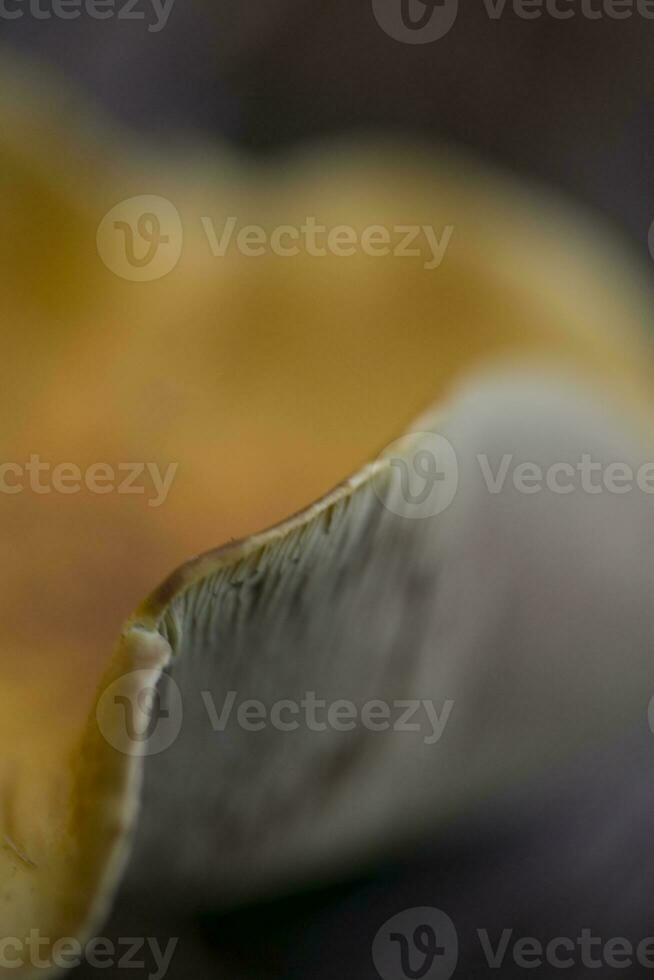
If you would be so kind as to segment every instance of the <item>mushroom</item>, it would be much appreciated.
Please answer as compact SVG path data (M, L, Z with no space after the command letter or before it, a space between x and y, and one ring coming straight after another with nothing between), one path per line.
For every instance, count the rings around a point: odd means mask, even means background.
M0 785L0 924L15 977L36 973L31 935L43 941L38 955L55 968L63 939L83 942L102 926L118 886L174 891L182 882L208 903L224 905L365 864L484 806L500 791L546 778L588 744L643 717L654 682L648 643L652 633L652 508L648 492L556 492L562 475L578 477L584 455L606 468L619 461L638 475L649 460L650 355L642 325L651 318L651 297L610 236L540 191L492 174L455 152L354 144L316 151L263 169L217 153L163 164L156 149L118 159L111 135L95 124L93 137L51 125L38 96L30 134L8 100L0 147L15 192L2 247L13 375L3 388L5 558ZM147 188L150 244L180 245L176 265L150 281L126 277L96 236L102 227L137 229ZM270 252L271 232L282 226L301 229L311 215L327 228L353 228L357 244L352 255ZM264 254L212 253L205 218L220 225L231 217L266 231ZM397 228L452 229L437 268L427 254L397 255ZM141 462L140 476L178 466L165 499L118 491L118 477ZM99 164L91 181L49 172L63 144ZM154 199L172 204L183 219L173 237ZM362 251L363 234L375 225L388 230L382 247ZM233 533L242 538L187 561L183 557ZM115 629L165 568L178 567ZM107 642L112 631L120 635L112 657Z

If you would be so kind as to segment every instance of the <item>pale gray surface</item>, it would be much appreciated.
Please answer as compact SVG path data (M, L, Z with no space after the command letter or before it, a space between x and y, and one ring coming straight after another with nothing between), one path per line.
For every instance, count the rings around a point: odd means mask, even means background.
M511 488L495 496L484 489L475 453L543 463L577 460L583 452L597 460L639 463L645 454L606 408L553 379L516 375L486 380L454 399L441 430L456 447L460 469L459 493L450 508L432 520L401 518L394 485L384 507L369 485L337 509L328 527L323 517L263 562L220 574L175 602L172 619L181 640L171 674L183 692L184 718L179 738L167 751L146 760L144 807L124 894L147 887L148 893L191 895L199 905L214 907L303 884L351 874L361 865L390 857L397 848L437 841L460 826L481 821L510 796L546 792L574 760L647 725L647 706L654 691L653 636L654 532L651 497L636 490L628 494L520 494ZM285 697L299 701L310 690L326 700L432 698L438 710L447 698L455 703L443 736L436 745L424 745L424 733L275 731L247 733L232 720L225 732L213 732L200 692L210 690L219 710L227 691L270 704Z

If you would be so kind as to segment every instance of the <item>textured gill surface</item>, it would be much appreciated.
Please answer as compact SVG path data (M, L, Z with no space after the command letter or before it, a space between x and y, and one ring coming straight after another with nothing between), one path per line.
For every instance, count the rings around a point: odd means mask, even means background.
M477 381L451 401L442 430L457 450L460 488L452 505L436 518L413 520L403 515L396 484L388 476L381 482L383 505L370 483L270 546L260 548L209 575L172 601L163 624L177 654L168 673L182 693L184 715L179 735L168 749L146 759L144 806L125 890L170 889L157 894L192 894L194 901L220 904L350 869L399 845L436 837L444 824L482 811L503 795L554 782L567 763L632 728L646 726L648 701L654 691L651 638L654 627L654 529L651 496L640 493L518 493L509 481L501 493L488 493L477 454L485 453L494 474L507 452L518 462L578 462L583 452L602 462L642 462L646 451L626 434L623 420L568 382L516 373ZM428 742L433 729L420 711L418 731L314 731L300 713L298 730L282 732L268 722L260 731L248 731L235 719L238 704L253 697L269 708L282 698L300 704L310 691L328 704L344 697L359 706L373 698L393 704L408 699L428 699L441 717L446 700L454 703L440 740ZM231 691L236 701L224 730L214 730L209 704L220 714Z

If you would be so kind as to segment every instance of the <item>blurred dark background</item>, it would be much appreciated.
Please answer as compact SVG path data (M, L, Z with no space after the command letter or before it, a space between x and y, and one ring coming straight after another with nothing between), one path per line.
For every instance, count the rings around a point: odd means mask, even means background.
M166 26L158 32L147 31L156 18L146 0L135 9L145 13L145 20L79 18L75 20L0 19L3 42L52 64L118 117L142 133L154 132L176 141L192 128L217 136L262 155L309 138L371 129L457 141L514 171L542 177L607 214L647 254L647 234L654 212L654 22L635 13L624 19L582 17L522 19L507 5L500 19L490 19L483 3L462 3L453 29L436 43L402 44L380 29L368 0L175 0Z

